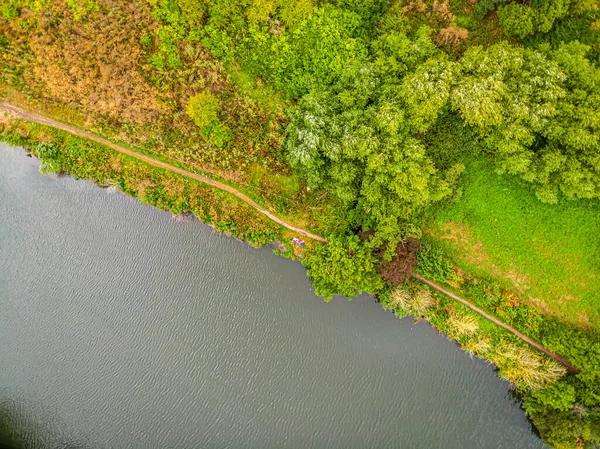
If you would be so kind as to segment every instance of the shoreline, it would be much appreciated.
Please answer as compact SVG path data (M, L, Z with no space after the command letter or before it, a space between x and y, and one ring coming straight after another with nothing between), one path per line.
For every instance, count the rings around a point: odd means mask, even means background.
M423 313L416 312L412 314L415 320L423 319L440 333L444 333L447 338L454 341L461 349L486 361L494 366L497 375L512 384L520 398L524 400L530 394L528 390L521 387L503 372L502 360L497 358L495 354L486 352L480 348L469 346L472 335L457 333L451 330L446 323L449 312L451 317L457 314L463 318L469 315L459 307L451 304L446 299L434 295L436 303L435 309L428 310ZM163 210L169 210L174 217L182 213L190 213L197 217L202 224L209 224L214 230L255 246L265 246L279 240L288 249L287 240L280 234L271 236L268 241L263 239L259 242L245 239L243 234L238 234L239 228L221 224L218 220L214 222L202 220L202 215L190 210L175 211L152 199L152 196L148 196L146 191L141 195L137 195L130 189L126 188L119 182L111 185L126 195L137 198L141 201ZM388 292L375 297L385 310L390 310L400 318L405 317L406 313L390 305ZM500 340L503 349L511 348L516 342L501 335ZM298 260L292 249L290 252L273 251L284 257ZM104 187L100 180L92 176L86 178L99 187ZM75 173L65 172L76 179L85 178L74 169ZM536 423L535 418L528 413L522 401L522 406L531 422ZM546 370L543 360L538 357L539 366ZM39 158L34 151L25 149ZM514 350L521 351L517 343ZM28 143L22 142L17 145L24 146ZM484 341L488 337L482 336ZM78 169L83 169L78 164ZM14 146L12 142L7 143Z
M4 110L4 115L10 115L12 120L16 119L51 127L85 139L93 141L120 153L133 157L143 162L201 182L221 190L231 193L273 221L295 232L323 243L328 243L327 239L291 225L267 211L245 195L232 187L222 183L163 162L133 150L122 147L94 134L34 113L29 112L6 103L0 103L0 115ZM445 295L461 303L488 320L503 328L539 351L552 358L564 366L572 373L579 374L579 369L575 367L567 360L559 355L554 353L501 321L429 280L415 273L411 277L426 284ZM290 248L286 247L295 255L294 247ZM193 215L192 211L183 211L182 214L189 213ZM225 232L226 234L236 238L236 236Z

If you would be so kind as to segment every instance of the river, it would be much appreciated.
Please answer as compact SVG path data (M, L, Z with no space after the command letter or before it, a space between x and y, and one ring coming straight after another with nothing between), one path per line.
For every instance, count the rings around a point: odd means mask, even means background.
M498 378L489 363L471 358L427 324L397 319L366 295L353 299L335 298L328 304L315 296L301 264L275 256L270 248L255 249L242 242L222 235L195 220L183 221L120 193L68 177L43 176L38 173L39 161L0 143L0 411L3 421L30 448L121 448L160 449L191 448L283 448L524 449L545 447L533 432L507 383Z

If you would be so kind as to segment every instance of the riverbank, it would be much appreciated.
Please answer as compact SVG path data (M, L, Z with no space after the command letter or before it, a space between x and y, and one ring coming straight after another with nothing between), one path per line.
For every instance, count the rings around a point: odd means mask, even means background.
M323 243L327 243L326 239L299 228L293 226L270 213L237 190L230 186L214 180L163 162L133 150L115 144L105 139L71 126L21 109L5 103L0 103L0 113L4 118L4 123L9 123L14 120L23 120L66 132L72 135L84 138L100 144L118 152L148 164L216 188L223 191L229 192L276 223L281 225L294 233L306 236ZM526 336L480 309L430 281L416 274L411 274L414 278L428 285L443 294L461 303L485 318L508 331L539 351L552 358L564 366L571 372L575 374L579 373L578 369L565 359L543 347ZM54 150L50 156L48 147L43 150L47 153L45 163L56 171L59 170L60 159ZM280 242L274 246L279 253L287 252L288 247ZM294 236L290 255L295 252L297 240ZM301 253L306 246L303 241L298 248ZM191 213L187 210L184 214Z
M215 189L197 180L179 176L165 169L149 165L137 159L82 138L55 129L51 127L26 122L13 122L3 124L3 138L12 145L24 146L43 162L41 169L42 173L65 172L77 178L88 179L102 187L114 186L126 193L162 210L170 210L175 216L190 211L203 222L214 226L216 230L244 239L254 246L262 246L280 238L282 234L281 227L261 214L238 198Z
M87 132L39 115L28 112L5 103L0 103L0 113L12 119L21 119L64 131L72 135L78 136L95 142L150 165L156 167L178 174L186 178L190 178L229 193L235 196L252 207L257 211L273 221L293 232L321 242L327 242L324 238L294 226L276 216L259 205L247 196L231 186L215 180L164 162L141 153L113 143L105 139Z
M0 358L0 415L5 410L29 449L60 447L103 449L122 447L153 449L176 447L296 448L411 447L543 449L544 445L532 431L507 382L500 380L486 362L472 359L425 322L414 324L411 319L398 320L365 295L350 301L337 296L328 305L315 296L301 264L274 256L269 247L255 249L199 223L174 221L171 215L132 198L68 176L39 176L37 160L3 144L0 153L0 208L1 271Z
M548 432L544 424L550 421L555 432L561 422L568 426L560 435L566 445L572 437L573 424L577 424L576 431L593 435L596 417L595 413L573 415L571 409L576 406L587 407L577 401L578 394L583 394L596 384L595 364L600 358L596 352L597 340L559 322L542 316L530 307L515 304L515 298L493 288L480 280L471 278L463 282L463 294L481 292L480 301L476 295L475 303L499 315L509 311L510 324L539 340L546 346L570 359L583 373L565 376L566 371L549 359L530 350L512 335L474 314L471 310L417 284L411 283L404 287L387 287L378 293L383 306L401 318L409 314L425 319L471 354L487 359L498 367L500 376L511 382L525 398L524 408L538 428ZM100 186L116 186L129 195L136 196L142 201L176 214L189 211L218 230L246 240L258 247L274 240L289 240L274 223L263 218L244 203L227 200L227 195L222 195L192 179L183 179L158 167L146 166L140 161L85 140L42 125L12 121L4 124L3 135L12 144L25 145L42 160L41 171L64 172L93 181ZM438 260L434 264L422 263L420 269L427 276L440 282L456 281L455 272L439 251L422 252L423 260ZM548 391L563 391L566 387L571 402L561 402L562 417L551 413L551 421L548 417L548 411L539 408L539 403L547 403ZM291 250L281 255L294 258L292 245L285 243ZM426 267L438 267L434 271Z
M472 353L494 362L525 398L524 407L547 443L562 449L594 444L599 438L600 378L598 341L598 224L594 209L572 214L584 201L592 205L600 198L599 124L588 119L598 115L600 27L600 11L588 2L548 14L540 5L504 2L348 0L150 1L88 0L84 2L16 0L0 5L0 98L99 137L136 154L126 154L38 125L9 122L6 137L13 143L27 145L42 161L42 172L64 171L104 186L115 186L142 201L178 215L188 210L220 230L259 247L275 239L286 245L285 256L303 260L317 293L325 298L366 292L378 295L382 305L400 316L424 317ZM552 362L464 307L410 279L414 271L572 362L582 372L565 376ZM270 215L330 241L327 246L308 239L304 248L288 244L297 232L278 226L239 197L140 160L137 154L233 188Z

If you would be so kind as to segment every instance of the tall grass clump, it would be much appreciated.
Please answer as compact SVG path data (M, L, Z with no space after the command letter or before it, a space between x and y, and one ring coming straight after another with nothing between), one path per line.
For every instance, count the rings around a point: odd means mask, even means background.
M436 301L428 287L422 285L410 287L405 285L397 287L390 293L389 297L386 301L382 301L384 309L393 311L397 316L402 317L409 315L422 316L427 310L432 308L436 305Z
M556 383L561 378L566 375L566 368L555 361L524 347L518 346L503 339L488 356L488 359L494 363L499 369L499 375L515 386L523 387L531 391L535 391L552 384Z
M447 309L448 313L447 325L448 327L449 337L455 339L474 335L479 330L479 325L478 318L473 314L458 310L450 305Z

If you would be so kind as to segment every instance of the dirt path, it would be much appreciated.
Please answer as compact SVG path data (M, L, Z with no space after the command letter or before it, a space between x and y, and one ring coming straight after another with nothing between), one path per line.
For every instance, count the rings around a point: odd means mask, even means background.
M324 238L292 225L281 219L263 208L250 198L234 188L226 184L198 174L177 167L132 150L113 143L105 139L82 130L30 112L26 111L5 103L0 103L0 114L6 113L11 116L33 122L59 129L67 132L99 143L119 152L144 162L150 165L164 169L201 182L227 192L231 193L275 222L297 233L321 242L328 242Z

